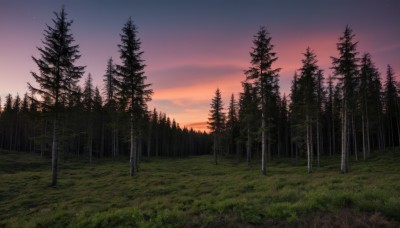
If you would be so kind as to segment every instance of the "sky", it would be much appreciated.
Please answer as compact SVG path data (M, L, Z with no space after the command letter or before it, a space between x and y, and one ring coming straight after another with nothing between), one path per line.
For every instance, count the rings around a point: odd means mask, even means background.
M122 28L130 16L138 28L138 35L142 43L143 58L146 65L145 72L154 92L153 99L149 104L149 108L164 112L182 126L192 127L196 130L205 130L211 102L216 89L220 88L226 109L232 93L237 99L242 89L241 82L246 79L243 72L250 66L250 54L253 37L261 26L265 26L272 38L272 43L278 59L272 67L281 68L280 77L281 94L288 95L295 70L301 67L302 54L309 47L316 52L319 66L325 71L325 77L331 73L331 56L337 56L336 43L347 25L353 29L360 53L369 52L384 77L388 63L393 67L398 81L400 73L400 0L305 0L301 1L243 0L190 0L178 1L132 0L128 1L94 0L90 1L66 0L0 0L0 95L4 104L4 97L9 93L23 95L27 90L27 82L35 83L30 71L39 72L31 57L40 57L36 47L42 47L43 32L47 24L52 26L53 12L58 11L64 6L69 18L73 20L71 31L82 56L77 64L86 66L86 72L81 82L91 73L95 85L102 89L104 85L102 81L108 59L112 57L115 63L119 63L118 45Z

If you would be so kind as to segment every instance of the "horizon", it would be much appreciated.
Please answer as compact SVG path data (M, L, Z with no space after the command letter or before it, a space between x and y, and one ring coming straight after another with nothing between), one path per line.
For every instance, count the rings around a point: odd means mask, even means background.
M4 105L4 98L9 92L14 97L17 93L21 96L28 91L27 82L35 82L29 71L38 71L31 57L38 57L37 47L41 47L45 25L52 25L53 13L60 10L63 4L69 19L74 21L71 30L82 56L78 63L87 66L81 81L81 85L90 72L93 78L94 85L103 88L102 81L108 58L112 57L115 63L120 63L117 45L121 42L119 35L126 20L131 17L138 29L138 35L142 43L143 57L146 65L145 72L154 92L153 99L149 104L149 111L154 108L165 113L183 127L193 126L193 130L205 130L211 100L217 87L220 88L226 109L232 92L236 99L241 91L241 83L245 78L243 71L250 67L250 55L253 37L261 26L265 26L270 34L278 57L275 68L282 68L280 75L280 93L288 95L294 72L301 67L302 54L308 46L317 54L318 64L324 71L325 78L331 73L331 63L330 56L337 56L336 44L347 24L354 30L360 54L370 52L383 80L386 72L386 66L390 63L398 80L400 69L400 29L395 22L400 20L400 14L395 10L400 8L399 1L351 1L348 11L343 11L339 4L347 1L335 1L335 3L321 3L317 1L296 2L291 4L257 1L234 3L228 1L208 2L194 2L174 1L169 3L141 2L127 2L111 5L103 1L86 1L82 3L62 1L41 1L37 4L29 1L3 1L0 10L0 29L3 35L0 44L0 76L3 81L0 85L0 95Z

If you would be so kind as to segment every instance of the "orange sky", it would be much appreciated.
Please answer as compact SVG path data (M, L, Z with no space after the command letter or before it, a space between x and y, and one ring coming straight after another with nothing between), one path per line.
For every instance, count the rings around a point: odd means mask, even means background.
M0 13L0 95L3 99L8 93L21 95L27 91L27 82L34 81L29 71L38 71L30 56L39 57L36 47L41 46L45 24L51 24L52 12L60 9L61 5L65 5L69 18L73 19L72 32L82 54L79 64L86 65L86 75L91 72L95 86L103 87L102 79L108 58L112 57L118 64L119 58L117 46L120 40L119 34L124 23L130 16L138 27L138 34L142 42L143 57L146 65L145 71L155 93L149 107L164 112L183 126L192 127L197 130L205 130L211 100L216 89L220 88L226 106L232 93L238 98L241 88L241 81L245 78L243 73L250 65L250 55L253 36L261 26L265 26L270 33L279 59L274 66L282 68L280 75L281 94L288 94L294 71L300 67L302 54L308 46L315 51L321 68L325 70L325 76L330 75L331 57L337 55L336 44L347 24L353 29L359 42L359 53L370 52L374 61L381 72L385 73L387 63L391 64L396 75L400 75L400 28L397 23L400 19L400 1L347 0L329 1L310 0L289 2L252 0L246 1L190 1L146 2L126 1L118 5L112 5L105 1L92 1L76 2L61 0L35 2L6 0L1 2Z

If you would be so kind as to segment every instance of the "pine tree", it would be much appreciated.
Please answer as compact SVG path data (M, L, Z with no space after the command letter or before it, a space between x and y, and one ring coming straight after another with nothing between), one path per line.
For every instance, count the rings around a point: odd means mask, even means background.
M370 143L370 120L374 118L371 117L376 117L373 119L378 119L376 114L372 115L370 114L376 113L377 110L370 109L378 107L380 113L380 93L381 87L379 82L378 88L373 88L376 87L376 77L380 82L378 71L372 62L370 54L367 53L362 56L361 60L360 73L360 87L358 93L361 112L362 138L363 159L365 160L369 157L371 144ZM378 89L378 91L375 90Z
M210 110L208 126L214 139L213 153L214 155L214 161L217 166L218 163L218 154L220 153L221 149L221 137L224 129L225 119L225 114L223 111L223 104L220 91L218 88L215 93L215 97L212 99L211 106L211 110Z
M232 94L230 99L226 124L226 130L228 141L228 153L233 154L235 150L233 150L237 147L235 144L235 140L238 135L238 120L237 103L235 99L233 94Z
M262 113L261 122L261 133L262 155L262 174L266 176L266 155L271 156L271 151L273 132L273 114L277 109L277 100L279 96L278 75L280 68L273 69L272 64L277 60L276 53L272 51L274 46L271 43L271 38L265 28L261 27L257 34L254 36L252 52L250 53L252 66L246 71L247 80L252 81L259 92Z
M350 123L349 119L352 113L352 107L355 107L355 98L354 93L357 81L356 81L358 74L358 61L356 48L358 43L353 41L355 35L353 33L351 29L347 26L344 32L342 37L339 38L339 43L337 43L337 49L339 52L339 57L331 57L332 59L333 65L332 69L334 74L339 81L341 87L343 100L342 98L341 121L341 172L346 174L349 170L349 153L350 143L349 145L350 137Z
M316 63L317 63L316 56L312 50L308 47L305 54L304 52L304 58L302 61L303 65L300 70L301 74L298 81L301 98L300 105L302 111L303 120L305 120L306 136L305 142L306 142L307 153L308 169L308 173L311 173L313 170L312 164L313 154L313 136L312 131L313 123L316 119L318 110L317 97L317 78L319 73L319 69Z
M395 145L396 135L399 133L397 123L398 125L398 119L400 115L400 114L397 109L397 102L398 98L396 84L394 77L394 73L392 68L389 64L387 67L385 87L384 89L385 109L386 118L387 122L386 126L388 127L387 133L388 135L388 144L392 146L393 148Z
M254 89L250 83L242 82L243 91L240 95L239 106L239 117L241 128L241 132L242 138L246 139L246 157L247 165L250 165L252 154L252 146L254 138L255 128L259 126L258 122L260 115L261 117L260 111L258 108L258 103L259 103L256 89Z
M49 98L49 106L54 114L53 121L52 165L52 178L51 185L55 186L57 183L58 157L59 141L59 125L58 120L61 109L61 101L64 100L73 87L81 77L85 68L74 64L80 57L78 45L73 45L74 39L70 31L72 21L67 20L67 14L63 7L60 12L55 13L55 19L53 19L54 27L47 26L47 28L44 32L43 48L37 48L40 53L40 58L32 57L39 69L40 73L30 72L39 86L35 88L28 82L28 86L33 93L37 93L43 97L41 105L47 105L44 101L45 96Z
M120 105L127 110L130 116L130 175L133 176L135 171L135 166L136 162L135 160L137 153L137 138L141 130L135 123L138 123L145 115L147 108L146 102L150 101L152 92L149 88L150 84L145 84L146 77L144 73L145 64L143 63L142 56L143 53L140 49L141 42L137 36L137 29L130 18L124 26L122 30L121 39L121 44L118 45L119 49L120 57L122 64L117 66L118 83L119 89L118 94L120 98Z

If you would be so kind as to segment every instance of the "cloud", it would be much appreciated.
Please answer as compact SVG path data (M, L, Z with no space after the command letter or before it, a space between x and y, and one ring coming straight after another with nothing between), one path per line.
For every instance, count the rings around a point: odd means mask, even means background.
M185 127L189 129L192 128L197 131L204 131L209 132L208 126L207 122L194 122L190 123L184 124Z
M171 68L154 71L149 73L149 79L153 84L154 89L163 89L181 87L188 87L201 84L208 84L216 81L223 80L227 80L233 77L238 75L242 75L245 68L239 65L213 65L212 63L207 65L183 65Z

